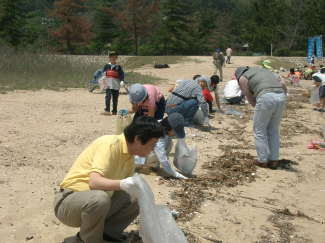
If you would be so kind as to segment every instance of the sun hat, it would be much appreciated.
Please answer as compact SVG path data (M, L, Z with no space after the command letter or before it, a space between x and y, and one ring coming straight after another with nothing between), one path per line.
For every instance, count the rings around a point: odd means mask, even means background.
M144 86L138 83L134 84L129 87L129 100L132 104L136 104L140 103L145 100L145 99L147 96L148 95L147 90Z
M171 113L168 117L168 121L177 138L181 139L185 138L184 122L184 118L180 113L174 112L175 113Z
M268 69L272 69L271 65L270 67L271 61L269 60L264 60L262 63L262 65L263 67Z
M205 76L202 75L200 76L195 79L197 82L201 81L205 81L207 85L207 87L210 91L211 89L211 82L210 78L209 78Z

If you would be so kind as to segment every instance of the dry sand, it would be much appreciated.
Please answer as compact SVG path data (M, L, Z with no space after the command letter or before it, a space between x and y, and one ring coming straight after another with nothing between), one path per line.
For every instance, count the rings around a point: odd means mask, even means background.
M306 149L307 144L313 139L321 139L321 127L325 125L325 113L316 112L301 94L302 88L291 88L289 105L282 126L282 137L281 158L291 161L290 169L272 170L253 167L242 177L242 167L232 180L236 182L239 178L243 178L241 185L229 184L233 187L219 186L216 180L207 180L207 185L191 183L188 189L185 183L164 180L154 173L144 176L151 186L159 203L166 204L176 210L189 191L197 191L193 196L194 203L190 204L178 221L179 226L188 234L191 242L224 242L228 243L247 242L304 242L325 243L325 151ZM78 229L66 227L55 218L52 205L54 196L54 190L80 152L92 141L101 135L114 133L117 118L99 115L104 107L104 94L94 94L82 89L73 89L62 92L44 90L38 91L17 91L0 95L0 128L0 243L18 242L61 243L63 238L75 233ZM206 166L218 163L223 160L219 158L225 151L236 159L244 153L255 156L252 133L251 108L248 105L234 108L244 111L245 115L242 119L224 114L216 113L211 121L213 130L201 130L194 128L187 128L187 140L189 144L195 144L199 151L199 161L194 173L199 178L207 178L208 172L219 173ZM138 72L151 74L166 79L158 84L167 96L167 88L173 84L176 79L190 78L195 74L211 75L214 71L211 57L193 57L192 61L170 65L170 69L154 69L148 66L141 68ZM236 67L243 65L253 65L260 57L234 57L233 62L224 69L226 81L230 79ZM125 108L129 106L126 95L120 95L119 108ZM311 81L302 81L302 87L310 87ZM219 182L226 185L227 177L222 177ZM137 229L135 223L129 229Z

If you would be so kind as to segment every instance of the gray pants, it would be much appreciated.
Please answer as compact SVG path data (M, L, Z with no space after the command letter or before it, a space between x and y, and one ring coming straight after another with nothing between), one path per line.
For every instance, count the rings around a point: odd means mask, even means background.
M220 73L219 74L220 81L224 80L223 79L223 65L222 65L219 63L215 63L216 70L215 73L216 74Z
M139 213L138 203L136 202L131 203L129 195L123 191L116 191L111 198L105 191L98 190L94 190L79 192L74 192L65 189L56 194L54 204L56 217L65 225L73 227L80 227L79 235L84 243L103 243L103 233L115 238L119 238L126 227L136 218Z
M253 120L254 124L253 126L257 155L259 162L265 163L269 161L279 160L279 152L280 144L279 129L283 111L285 106L286 100L285 94L281 93L267 93L263 94L257 98L257 102L255 107L254 116Z

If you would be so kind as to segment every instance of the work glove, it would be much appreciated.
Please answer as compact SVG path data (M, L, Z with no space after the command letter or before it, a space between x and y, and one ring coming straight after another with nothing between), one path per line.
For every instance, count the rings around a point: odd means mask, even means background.
M137 184L134 181L133 177L127 177L127 178L120 180L120 186L121 190L122 190L128 193L130 197L132 203L133 202L137 199L137 197L139 188Z
M207 126L210 127L209 118L210 117L205 117L203 121L203 126Z
M163 169L169 176L180 179L189 179L180 173L172 169L168 161L165 162L162 162L161 164Z
M120 81L120 86L123 87L124 87L125 84L124 81Z

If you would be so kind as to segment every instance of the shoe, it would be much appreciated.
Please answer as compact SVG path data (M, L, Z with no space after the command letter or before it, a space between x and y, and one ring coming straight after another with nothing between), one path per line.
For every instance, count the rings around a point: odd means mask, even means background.
M117 115L117 112L112 112L112 115Z
M264 163L257 161L254 162L255 165L260 167L263 168L268 168L268 163Z
M321 112L325 112L325 109L320 109L317 111Z
M80 239L79 234L78 232L75 236L71 236L64 239L63 243L82 243L84 242Z
M277 169L279 165L279 161L277 160L275 161L269 161L267 164L268 168L273 169L271 170L276 170Z
M105 111L100 114L104 115L108 116L113 114L112 113L108 111Z
M104 241L108 243L126 243L127 241L127 237L126 235L122 235L118 238L116 238L112 237L107 234L104 233L103 236Z

